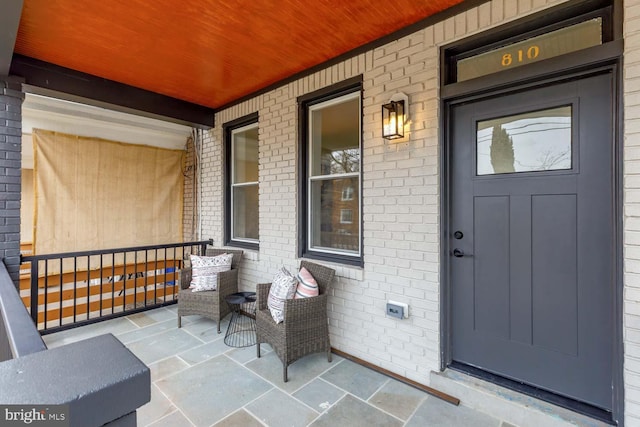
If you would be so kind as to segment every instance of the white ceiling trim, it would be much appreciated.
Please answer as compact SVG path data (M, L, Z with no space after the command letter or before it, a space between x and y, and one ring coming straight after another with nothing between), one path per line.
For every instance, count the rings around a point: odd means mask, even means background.
M23 134L22 155L23 168L29 169L33 167L33 150L31 136L34 128L83 136L100 138L134 144L146 145L170 149L184 149L192 129L187 126L101 108L27 93L22 108L22 130Z

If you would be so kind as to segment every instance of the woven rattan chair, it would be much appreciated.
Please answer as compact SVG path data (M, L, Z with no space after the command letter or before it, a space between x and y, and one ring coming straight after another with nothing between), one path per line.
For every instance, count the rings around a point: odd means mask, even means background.
M327 301L329 289L335 273L333 269L317 264L306 261L302 261L300 266L306 268L318 283L319 291L319 296L300 299L289 299L284 302L284 321L276 325L267 306L267 301L271 283L257 284L257 291L256 330L257 334L257 356L260 357L260 343L269 343L282 362L283 366L283 381L288 382L287 369L290 364L308 354L319 352L327 352L328 362L331 362L331 349L329 337L327 309Z
M219 282L217 291L210 291L192 292L189 288L192 276L192 272L191 268L185 268L180 270L179 275L180 290L178 296L178 327L181 328L181 317L188 315L200 315L216 321L217 325L217 332L220 333L220 322L230 311L228 304L225 301L225 297L230 294L238 292L238 268L243 254L243 250L232 250L208 248L206 251L206 256L214 256L226 253L233 253L232 269L218 274Z

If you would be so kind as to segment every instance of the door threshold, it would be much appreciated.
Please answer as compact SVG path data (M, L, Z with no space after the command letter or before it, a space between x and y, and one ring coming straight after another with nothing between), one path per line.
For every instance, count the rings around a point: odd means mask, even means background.
M496 385L531 397L569 410L588 417L594 419L598 420L610 425L618 425L612 418L612 413L601 408L572 399L532 386L497 375L472 366L457 362L452 362L448 368L491 383Z

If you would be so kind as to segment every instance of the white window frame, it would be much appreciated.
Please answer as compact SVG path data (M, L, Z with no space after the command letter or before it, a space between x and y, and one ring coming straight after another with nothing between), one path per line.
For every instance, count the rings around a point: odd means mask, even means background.
M258 244L260 239L239 238L234 236L235 232L234 215L234 189L240 187L257 186L259 190L259 181L236 183L234 182L235 174L235 167L236 149L235 138L236 134L255 128L258 129L258 123L256 122L247 125L232 129L230 134L231 158L231 171L229 179L230 181L230 204L229 208L230 214L230 232L229 238L231 241Z
M353 200L353 198L354 190L352 186L345 186L342 191L342 195L341 199L342 201L346 201Z
M340 212L340 223L343 224L352 224L353 222L353 210L351 209L341 209ZM346 216L350 217L347 219L345 219L345 215ZM349 214L347 215L344 214Z
M358 248L357 252L317 246L312 246L313 223L312 218L312 184L317 181L338 179L343 178L358 178L358 188L361 188L362 172L362 125L361 112L359 115L358 126L359 144L358 149L360 153L359 158L359 172L325 175L312 175L313 161L313 112L318 110L358 98L359 107L359 111L362 112L362 105L361 94L360 90L309 106L307 110L307 148L308 152L307 173L307 234L306 239L308 252L313 252L337 255L358 258L362 257L362 223L361 219L362 211L362 198L361 191L358 192L358 210L359 214L356 219L358 223Z

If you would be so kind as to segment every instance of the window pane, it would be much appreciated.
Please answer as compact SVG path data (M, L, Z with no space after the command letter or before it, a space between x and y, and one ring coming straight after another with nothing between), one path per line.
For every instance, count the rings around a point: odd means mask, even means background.
M311 111L310 116L311 133L310 138L310 146L311 176L326 175L359 172L360 168L360 101L359 97L351 97L342 102L334 103Z
M258 127L252 128L238 131L233 133L233 183L258 182Z
M317 249L327 249L358 253L359 249L359 178L315 180L311 182L311 197L310 216L311 226L310 247ZM343 200L342 195L345 189L350 187L353 195L351 199Z
M354 191L353 187L349 186L345 186L342 191L342 200L352 200L354 196Z
M551 109L532 112L479 122L477 124L477 175L501 174L508 173L559 170L572 169L572 143L571 120L572 106L565 106Z
M258 209L258 185L248 185L233 188L233 222L232 239L253 239L257 240L259 236L258 231L259 220Z
M341 209L341 216L340 223L343 224L351 224L353 220L353 211L350 209Z

